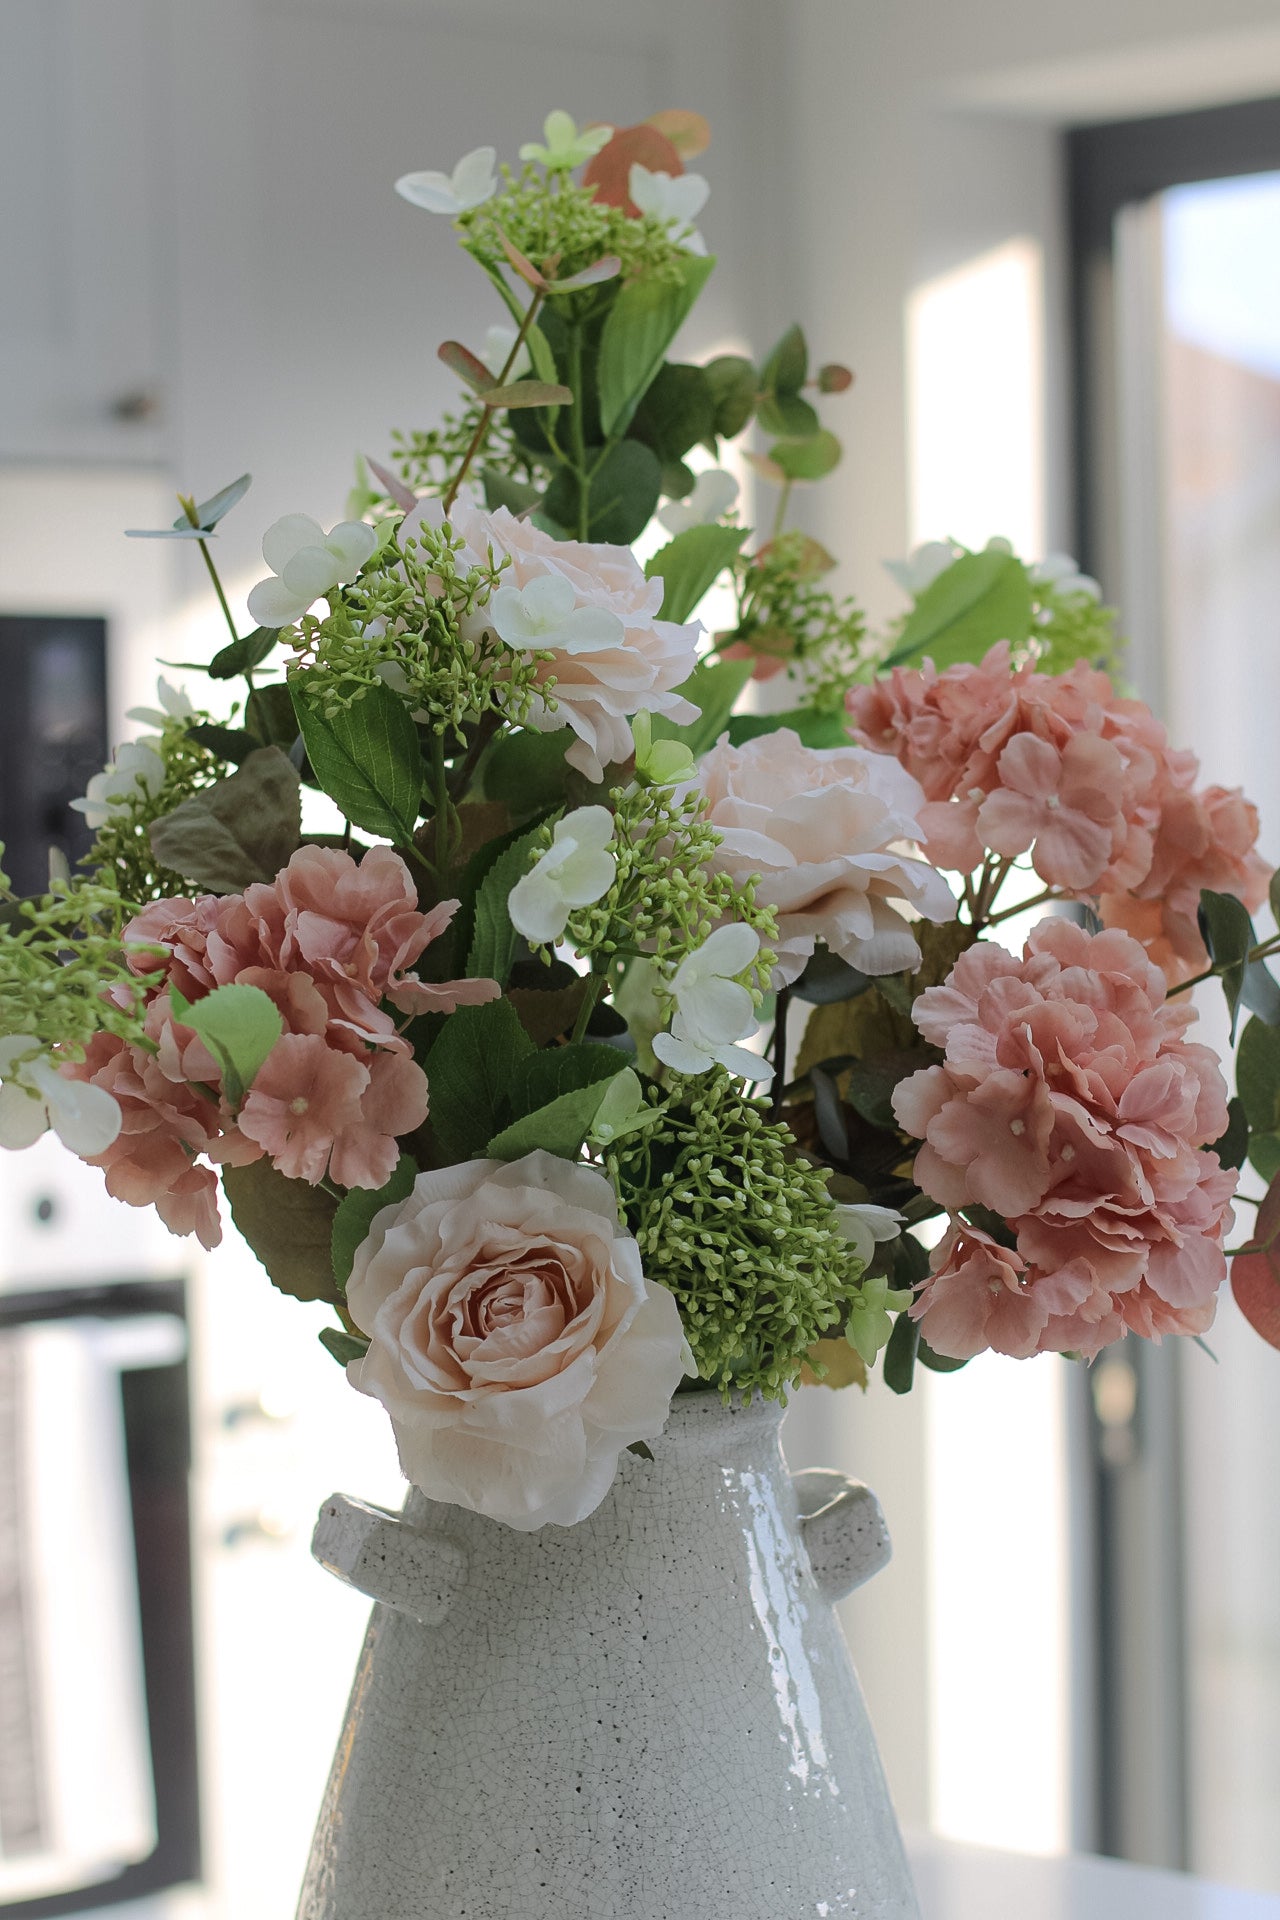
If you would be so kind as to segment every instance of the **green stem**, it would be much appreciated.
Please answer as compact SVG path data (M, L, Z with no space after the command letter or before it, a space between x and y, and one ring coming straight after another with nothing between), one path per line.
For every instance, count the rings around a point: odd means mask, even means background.
M430 768L435 834L435 865L437 878L442 880L449 864L453 807L450 799L445 761L443 737L437 733L432 736Z
M771 1118L776 1120L780 1114L785 1087L787 1042L787 1020L791 997L789 989L783 988L777 992L775 1004L774 1030L770 1049L774 1068L774 1089L771 1106Z
M239 638L233 617L214 562L209 551L207 541L202 538L197 542L233 641ZM179 501L190 525L198 528L199 522L193 497L178 495Z
M460 468L443 499L443 510L447 516L456 499L460 488L487 435L495 409L485 406L471 440L464 454ZM525 313L515 340L495 384L499 386L505 385L525 343L544 296L541 291L535 291L529 306Z
M576 322L567 328L569 385L575 397L570 419L570 437L574 457L573 467L578 483L578 538L584 542L589 539L590 527L589 500L590 478L587 467L583 410L580 401L582 386L582 335L580 325Z
M1188 991L1197 985L1220 976L1220 969L1216 966L1212 966L1169 989L1168 997ZM1265 959L1280 950L1280 935L1269 940L1261 942L1250 949L1245 960L1246 965Z
M787 478L781 488L771 534L771 540L776 540L783 530L793 487L792 479Z

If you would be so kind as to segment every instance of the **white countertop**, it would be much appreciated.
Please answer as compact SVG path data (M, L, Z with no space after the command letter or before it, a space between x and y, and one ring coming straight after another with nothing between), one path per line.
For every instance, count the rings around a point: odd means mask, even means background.
M1088 1858L1046 1859L991 1852L920 1834L909 1834L908 1845L924 1920L1280 1920L1280 1897L1217 1887L1181 1876L1120 1863Z

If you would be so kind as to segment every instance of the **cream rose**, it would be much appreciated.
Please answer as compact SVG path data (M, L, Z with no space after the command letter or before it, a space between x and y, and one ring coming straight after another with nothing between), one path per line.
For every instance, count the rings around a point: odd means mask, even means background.
M458 1504L523 1530L577 1523L597 1507L611 1486L622 1449L660 1434L689 1355L674 1295L644 1277L636 1242L620 1227L613 1187L595 1170L538 1150L513 1163L473 1161L420 1175L406 1200L379 1212L356 1255L347 1291L349 1312L371 1341L367 1353L348 1367L352 1385L383 1402L391 1418L403 1472L432 1499Z
M695 669L698 624L680 625L656 618L665 592L662 579L647 580L629 547L555 539L501 507L491 513L459 500L450 511L450 523L475 563L489 555L510 557L492 602L473 617L478 626L494 625L510 645L524 640L554 656L538 667L538 685L554 682L546 697L536 696L527 724L542 732L571 727L576 737L565 758L589 779L600 782L609 763L629 760L634 748L627 717L641 711L662 713L679 725L697 718L697 708L674 692ZM565 583L572 594L568 615L547 613L541 626L532 607L528 619L511 600L547 578ZM438 526L443 518L438 500L423 501L407 515L399 533L402 544L422 523Z
M921 954L902 904L935 922L953 919L956 905L946 881L931 865L902 851L902 844L921 837L915 814L925 797L918 783L890 757L857 748L810 749L788 728L781 728L734 748L725 735L699 764L696 784L706 794L709 820L723 837L715 862L739 881L758 874L757 900L778 910L776 985L794 982L820 939L836 955L868 974L884 974L919 965Z

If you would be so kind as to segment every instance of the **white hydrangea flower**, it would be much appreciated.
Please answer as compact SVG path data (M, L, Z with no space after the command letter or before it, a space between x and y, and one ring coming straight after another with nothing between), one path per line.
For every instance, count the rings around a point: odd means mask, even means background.
M109 1092L90 1083L69 1080L60 1075L34 1036L20 1035L0 1039L0 1147L18 1151L32 1145L51 1126L65 1147L83 1158L102 1153L113 1143L120 1131L123 1118L118 1104Z
M757 1025L755 998L739 977L756 962L760 949L759 935L745 924L733 922L716 929L699 948L680 962L669 988L677 1004L669 1032L656 1035L652 1044L656 1057L679 1073L699 1075L718 1063L734 1074L752 1080L768 1080L773 1070L759 1055L736 1044L754 1031Z
M704 255L707 250L704 240L693 224L709 197L709 182L699 174L687 172L674 176L664 171L652 171L636 161L629 170L628 195L641 214L656 219L673 230L672 237L684 250Z
M290 514L276 521L263 536L262 554L273 575L253 587L247 601L250 616L262 627L277 628L296 623L315 601L336 586L355 577L375 549L376 532L363 521L342 521L326 534L317 521L305 514Z
M492 146L482 146L464 155L449 174L432 170L407 173L396 180L395 191L409 203L429 211L454 216L483 204L496 194L498 183L495 167L496 151Z
M533 578L525 587L499 586L488 603L486 620L506 644L519 651L551 649L568 655L623 644L625 632L620 616L605 608L579 605L572 584L561 574L546 574Z
M128 710L126 718L161 729L172 720L188 720L194 717L195 711L194 704L184 689L172 686L162 674L157 681L157 696L159 704L158 708L138 707Z
M571 171L599 152L612 139L613 127L606 125L592 126L579 130L570 115L562 109L555 109L547 115L544 125L544 143L530 142L521 146L519 156L522 161L540 164L550 173Z
M858 1258L865 1266L872 1260L876 1244L892 1241L898 1237L904 1224L902 1215L894 1209L869 1203L844 1203L836 1205L836 1213L841 1230L852 1245Z
M158 792L164 783L165 769L161 756L145 740L121 745L103 771L90 779L85 796L70 803L71 807L83 814L89 827L95 830L105 825L113 811L128 804L140 793L151 794Z
M498 323L488 328L478 356L496 380L502 375L518 335L516 328ZM509 383L518 380L531 370L531 360L527 344L522 343L515 360L505 375Z
M1030 569L1030 577L1034 583L1051 587L1063 596L1083 596L1095 601L1101 601L1101 588L1097 580L1080 572L1077 561L1071 556L1060 552L1052 552Z
M616 872L616 857L607 850L614 833L613 815L604 807L595 805L577 809L564 816L554 828L552 845L512 889L508 898L508 912L513 925L527 940L544 943L556 940L563 934L571 910L595 903L611 888Z
M698 474L693 490L686 500L671 500L659 509L657 517L667 531L676 535L693 527L718 521L732 508L738 498L739 486L734 476L722 468L712 467Z
M963 550L952 541L936 540L919 545L904 559L883 561L884 568L903 590L914 597L924 592L926 588L960 557Z

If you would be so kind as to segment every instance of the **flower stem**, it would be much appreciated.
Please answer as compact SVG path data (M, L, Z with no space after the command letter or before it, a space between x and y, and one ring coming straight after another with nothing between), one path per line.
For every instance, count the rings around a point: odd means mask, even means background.
M197 543L233 640L238 640L237 628L206 540L202 537ZM178 495L179 501L190 525L198 528L199 522L193 497Z
M770 1052L774 1069L773 1091L770 1117L775 1120L779 1117L786 1080L787 1021L791 997L790 990L784 987L777 992L775 1003L774 1028L770 1048Z
M983 924L993 926L1018 915L1032 910L1062 897L1055 888L1046 888L1039 894L1029 899L1012 904L995 913L985 915ZM992 889L990 898L994 898L996 889ZM979 912L983 911L979 902Z
M793 481L788 477L781 486L770 538L775 541L783 531L793 486Z
M582 384L582 338L580 325L575 323L568 328L569 383L575 398L570 421L570 433L574 457L574 469L578 482L578 538L585 543L588 539L590 530L589 498L590 494L590 477L587 468L583 411L579 401Z
M487 435L495 409L484 406L478 423L463 457L461 464L443 499L443 510L447 515L456 500L460 488ZM535 291L509 353L495 384L499 386L505 385L525 343L535 317L544 297L541 291Z

